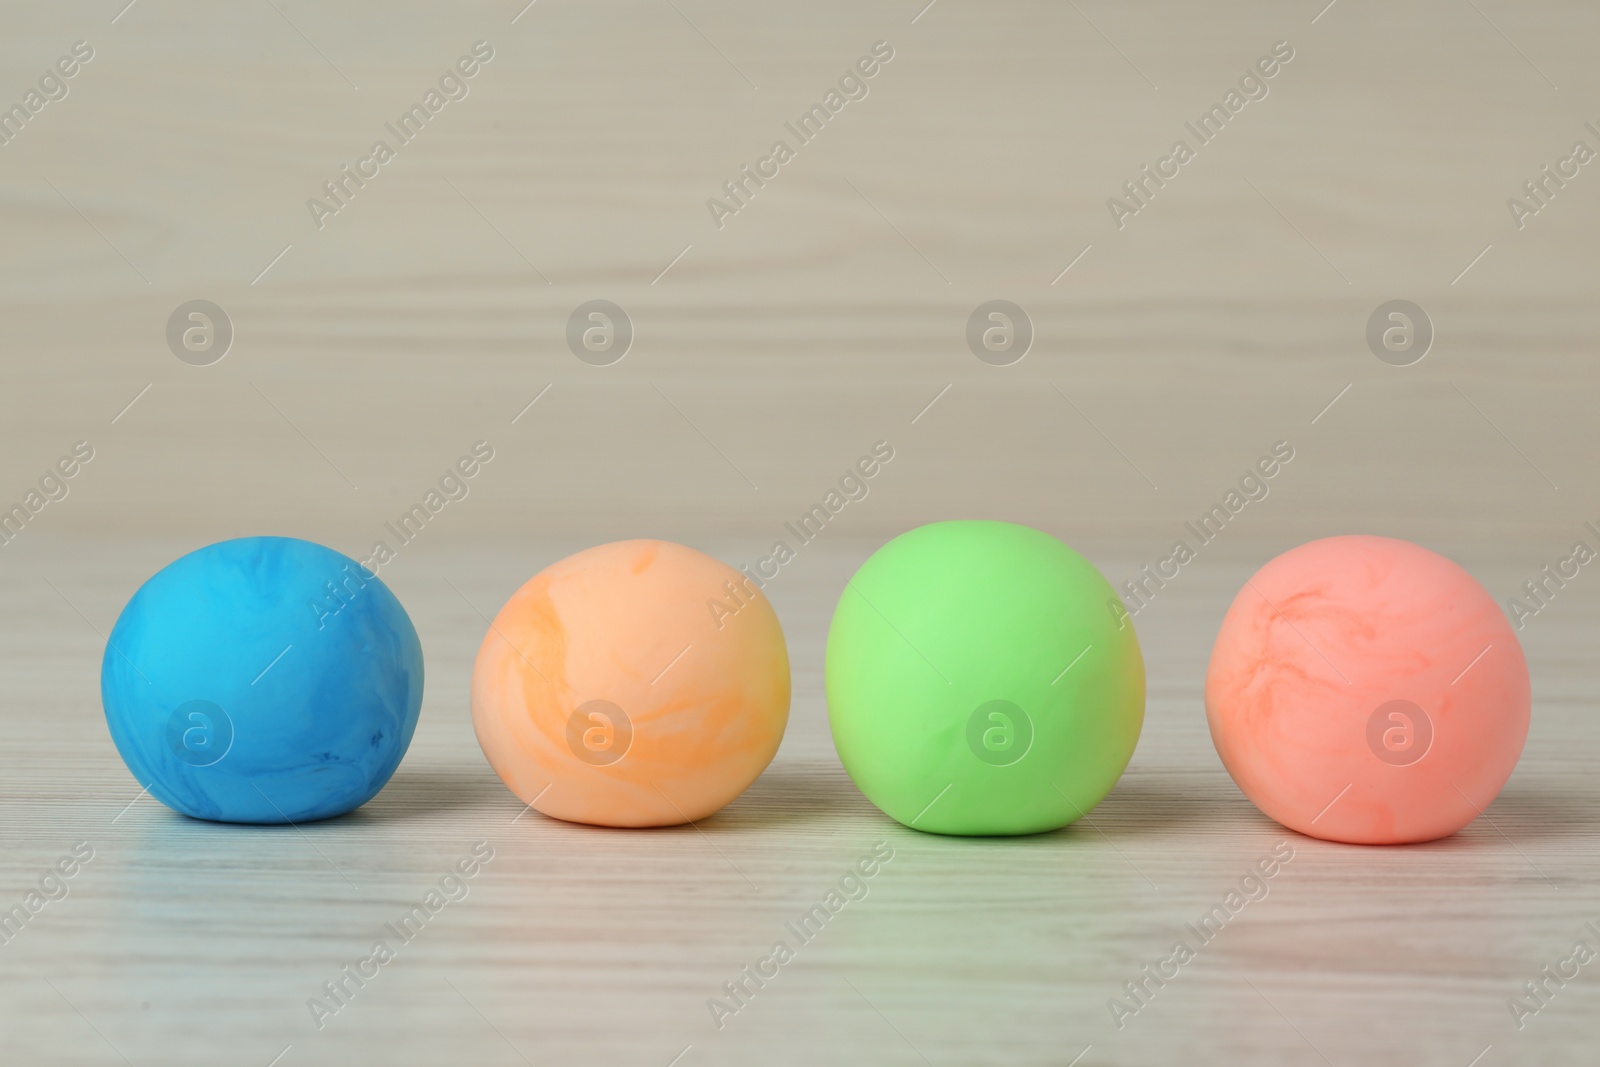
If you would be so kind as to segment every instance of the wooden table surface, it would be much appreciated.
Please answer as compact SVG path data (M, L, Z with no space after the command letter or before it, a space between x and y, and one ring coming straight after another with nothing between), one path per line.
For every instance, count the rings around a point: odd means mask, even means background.
M1508 1003L1583 940L1600 952L1597 622L1600 581L1584 569L1524 626L1535 712L1523 761L1488 814L1448 841L1367 849L1303 839L1259 815L1222 770L1206 730L1200 687L1216 626L1242 580L1269 557L1310 538L1355 530L1409 538L1452 556L1505 602L1599 523L1595 269L1600 180L1573 145L1600 150L1599 13L1581 2L1259 3L731 3L726 0L425 4L101 0L9 10L0 40L0 100L28 110L0 152L0 511L81 441L95 456L0 549L0 912L23 903L64 857L90 855L0 951L0 1059L24 1064L725 1063L1538 1065L1594 1062L1600 963L1583 967L1519 1022ZM1146 728L1127 775L1086 821L1058 833L1013 840L946 839L906 830L875 811L843 773L828 734L820 664L828 617L850 571L893 534L934 518L989 517L1034 524L1077 546L1116 582L1134 576L1280 440L1296 459L1136 621L1150 674ZM470 729L467 679L486 615L548 562L606 539L662 535L747 564L879 440L896 458L770 586L795 663L792 723L778 758L745 796L699 826L641 832L578 828L526 813L486 766ZM414 616L428 659L422 724L392 784L354 815L296 829L205 825L144 797L110 744L97 693L103 638L138 584L175 556L225 536L292 533L359 556L478 440L496 457L382 575ZM1132 1015L1108 1007L1273 849L1293 856L1254 901ZM873 850L893 855L853 900L731 1016L707 1007ZM493 858L334 1013L308 1007L475 847ZM635 336L621 361L596 367L568 348L568 317L595 298L624 308ZM1034 337L1020 361L992 366L968 348L968 316L994 298L1021 306ZM191 366L168 347L168 317L197 298L222 307L234 336L221 361ZM1368 348L1368 317L1394 299L1424 308L1434 339L1421 360L1399 367ZM788 130L876 48L893 55L804 143ZM481 41L475 72L405 141L386 131ZM387 137L395 156L320 221L306 203ZM1291 53L1203 144L1189 129L1275 49ZM706 206L782 138L793 155L731 215ZM1110 204L1182 139L1194 154L1120 220ZM94 54L65 79L47 73L82 40Z

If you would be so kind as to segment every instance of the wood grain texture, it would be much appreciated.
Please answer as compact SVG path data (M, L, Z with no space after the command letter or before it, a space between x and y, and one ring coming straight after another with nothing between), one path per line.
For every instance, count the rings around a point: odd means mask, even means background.
M1333 532L1411 537L1465 565L1503 603L1598 525L1594 277L1600 182L1587 164L1518 228L1506 204L1581 139L1600 149L1595 9L1586 4L1143 3L675 3L239 4L111 0L9 10L0 40L0 106L20 99L76 40L96 54L0 153L0 511L82 439L96 454L0 551L0 911L15 906L78 841L95 854L0 952L0 1032L7 1062L53 1064L668 1063L1557 1065L1592 1062L1600 983L1590 963L1519 1030L1506 1002L1600 923L1598 580L1586 565L1521 630L1534 679L1532 729L1521 764L1488 814L1449 840L1396 850L1331 845L1290 834L1262 817L1227 779L1207 735L1200 691L1215 627L1242 580L1278 551ZM1119 583L1135 576L1281 439L1297 457L1136 619L1150 675L1146 730L1125 778L1083 824L1032 839L952 841L898 828L860 797L834 756L822 696L822 641L841 584L875 547L912 523L969 516L1026 522L1065 538ZM496 457L382 572L417 623L429 664L422 726L391 786L353 816L299 829L220 827L181 819L144 797L111 748L97 694L103 637L138 584L174 556L223 536L293 533L361 557L479 439ZM737 566L754 561L880 439L896 456L767 589L789 638L795 685L790 730L774 763L744 797L694 828L604 832L525 814L477 751L467 710L469 670L489 615L542 566L602 540L673 537ZM495 58L319 230L305 205L481 39ZM705 205L882 39L895 58L720 229ZM1280 40L1296 57L1120 229L1106 206ZM482 840L495 857L319 1030L307 1005ZM1253 901L1119 1029L1108 1006L1284 840L1295 853ZM883 841L894 857L720 1029L706 1006ZM1033 350L1007 368L980 363L963 338L969 314L994 297L1020 303L1035 326ZM221 363L188 367L167 350L168 315L196 297L224 306L237 336ZM1420 303L1437 330L1426 359L1394 368L1367 351L1367 317L1392 298ZM590 367L567 350L568 315L596 297L625 307L637 336L621 363Z
M773 591L794 651L796 692L790 732L774 764L743 798L695 828L618 832L562 824L529 812L493 775L475 746L466 699L471 654L485 625L441 576L484 605L510 593L543 544L457 555L406 597L430 659L428 693L413 749L388 789L354 816L299 828L231 828L185 820L139 794L108 740L96 699L97 626L114 615L136 553L85 546L54 561L64 597L7 590L32 622L8 665L4 887L14 904L74 842L89 841L96 855L0 954L8 1037L25 1062L115 1063L111 1042L135 1063L263 1062L292 1045L283 1062L434 1061L664 1063L690 1045L682 1063L809 1062L1064 1063L1092 1044L1082 1063L1144 1063L1187 1054L1203 1062L1464 1063L1492 1043L1486 1062L1570 1063L1592 1035L1594 991L1586 970L1519 1032L1505 1003L1597 921L1595 844L1600 797L1588 769L1596 743L1587 626L1554 627L1531 649L1537 696L1532 734L1520 767L1487 816L1445 842L1391 849L1328 845L1275 827L1235 790L1212 750L1200 698L1203 668L1223 600L1250 564L1239 559L1193 575L1168 610L1141 626L1152 690L1145 733L1127 776L1084 824L1033 839L953 840L902 829L873 809L850 784L831 749L821 685L821 644L834 591L874 545L847 539L816 544L809 574ZM1295 853L1250 905L1119 1030L1106 1003L1188 933L1284 840ZM483 839L495 857L408 945L387 931ZM895 850L857 899L803 946L788 930L881 841ZM383 937L398 955L319 1030L306 1003ZM719 1030L706 1003L784 939L797 955Z

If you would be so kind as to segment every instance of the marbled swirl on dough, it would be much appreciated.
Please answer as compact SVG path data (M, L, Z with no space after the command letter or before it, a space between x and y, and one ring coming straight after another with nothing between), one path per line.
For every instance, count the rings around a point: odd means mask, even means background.
M657 540L635 540L592 547L547 567L515 593L495 618L479 651L472 678L472 712L479 742L495 771L517 795L546 815L575 822L624 827L673 825L702 818L724 807L755 780L775 755L787 723L790 695L789 663L781 627L767 599L731 567L685 546ZM634 733L624 756L601 766L580 759L568 742L568 722L574 710L592 700L607 700L625 712ZM713 600L732 612L713 610Z
M1509 622L1489 593L1458 564L1410 542L1371 536L1339 536L1310 542L1272 559L1242 588L1227 613L1215 643L1205 684L1205 702L1212 736L1224 764L1243 792L1268 816L1297 831L1328 840L1374 844L1421 842L1447 836L1467 825L1494 799L1517 763L1529 726L1530 688L1526 659ZM1428 717L1433 738L1419 759L1399 766L1380 758L1369 742L1369 718L1391 700L1410 701Z

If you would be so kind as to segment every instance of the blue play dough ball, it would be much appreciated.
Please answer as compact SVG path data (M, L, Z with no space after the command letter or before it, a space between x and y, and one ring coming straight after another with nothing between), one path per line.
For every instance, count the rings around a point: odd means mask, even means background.
M418 721L423 689L423 659L418 635L400 602L372 573L338 552L310 542L283 537L254 537L216 543L181 557L147 580L125 607L110 636L102 666L102 698L110 733L126 765L160 802L201 820L247 823L296 823L344 814L370 800L386 783L404 756Z

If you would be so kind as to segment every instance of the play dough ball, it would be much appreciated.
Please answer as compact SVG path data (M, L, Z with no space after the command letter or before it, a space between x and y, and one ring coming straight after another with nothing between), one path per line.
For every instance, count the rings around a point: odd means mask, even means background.
M1389 844L1427 841L1454 834L1493 801L1519 759L1529 726L1530 686L1525 657L1510 624L1491 595L1458 564L1410 542L1373 536L1340 536L1310 542L1272 559L1241 589L1224 618L1211 658L1204 692L1211 734L1225 767L1246 796L1275 821L1309 836L1350 843Z
M787 722L790 697L789 664L782 629L768 601L741 572L693 549L660 540L632 540L593 547L551 565L522 586L499 611L479 650L472 677L471 704L477 738L493 769L518 797L546 815L572 822L621 827L667 826L698 820L723 808L761 775L779 747Z
M923 526L897 537L870 557L847 584L832 620L826 648L826 689L832 735L844 766L862 792L889 816L914 829L961 835L1027 834L1059 828L1086 814L1111 790L1131 758L1141 730L1145 693L1144 667L1137 639L1112 587L1095 567L1059 540L1029 527L993 521L949 521Z
M102 666L102 699L112 739L131 772L162 803L193 818L242 823L296 823L344 814L371 799L397 769L418 723L423 687L423 663L419 640L405 609L377 577L338 552L306 541L279 537L253 537L217 543L183 556L151 577L126 605L110 635Z

